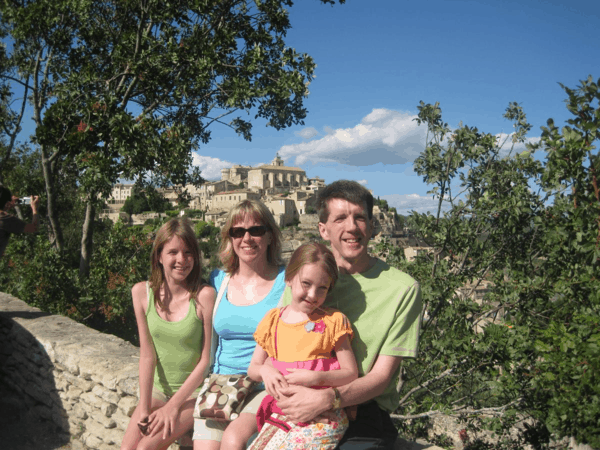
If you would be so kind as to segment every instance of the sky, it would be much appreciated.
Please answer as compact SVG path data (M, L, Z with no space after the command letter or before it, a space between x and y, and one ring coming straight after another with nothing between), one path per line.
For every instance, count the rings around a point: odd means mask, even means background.
M194 162L207 180L220 179L220 169L237 164L254 166L271 162L278 152L288 166L302 167L309 177L319 176L329 183L341 179L355 180L372 190L375 196L384 199L401 213L434 211L436 203L427 192L431 189L412 170L413 161L424 148L426 129L415 122L419 102L440 103L444 121L454 129L461 123L498 135L512 132L512 124L502 117L509 103L518 101L533 126L529 136L533 141L541 135L540 127L551 117L560 126L570 117L564 102L566 95L558 83L573 88L590 75L600 78L600 4L598 0L457 1L453 0L349 0L343 5L324 5L316 0L297 0L289 10L292 27L286 39L287 45L313 57L318 65L305 102L308 112L304 124L277 131L258 120L254 122L252 142L246 141L224 126L212 127L212 140L198 149Z

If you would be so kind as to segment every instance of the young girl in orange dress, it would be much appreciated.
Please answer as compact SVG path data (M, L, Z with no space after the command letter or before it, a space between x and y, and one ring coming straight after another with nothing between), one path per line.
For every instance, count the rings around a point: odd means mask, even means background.
M348 319L337 309L320 307L339 276L333 254L322 244L310 243L301 246L294 252L287 268L285 277L286 283L291 289L292 300L289 306L271 309L260 323L254 335L257 345L248 372L253 379L264 382L268 395L263 401L257 417L260 434L249 449L333 449L341 439L348 426L348 419L344 410L335 405L312 422L295 424L288 423L277 405L280 389L292 384L321 388L342 386L357 378L358 372L356 361L349 342L354 334Z

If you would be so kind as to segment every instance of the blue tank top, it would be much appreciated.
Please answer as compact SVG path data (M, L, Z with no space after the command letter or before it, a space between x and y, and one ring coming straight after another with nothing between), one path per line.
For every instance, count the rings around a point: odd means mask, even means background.
M226 291L221 300L215 315L213 326L218 337L213 373L224 374L246 374L256 345L253 335L259 323L269 310L276 307L285 289L285 267L281 266L270 292L259 303L243 306L236 306L228 301ZM226 273L220 269L216 269L210 275L210 283L218 292Z

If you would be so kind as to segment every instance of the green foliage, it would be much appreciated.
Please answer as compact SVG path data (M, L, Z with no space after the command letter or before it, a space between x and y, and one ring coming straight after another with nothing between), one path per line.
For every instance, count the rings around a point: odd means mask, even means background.
M211 222L199 221L194 224L196 234L199 240L199 244L203 257L209 261L207 266L204 269L204 276L207 280L211 270L221 265L218 256L218 251L220 243L220 229Z
M400 402L401 418L428 418L434 409L493 430L502 437L502 445L512 449L527 444L546 449L550 439L571 436L581 443L600 446L600 400L600 356L599 351L600 284L596 276L600 271L600 196L597 177L600 167L597 147L600 116L598 83L590 77L576 89L564 88L568 96L567 107L574 117L560 131L550 119L538 145L527 145L527 150L514 154L515 146L526 142L526 134L530 127L520 106L511 102L504 117L514 122L515 132L504 142L473 127L461 125L452 131L442 119L440 106L421 103L417 122L428 126L427 147L415 162L415 170L433 188L430 192L439 200L436 215L412 213L410 227L436 251L419 256L414 263L394 262L421 282L426 313L422 329L420 359L405 362L403 379L405 395ZM521 436L511 437L507 432L512 425L528 418L533 420ZM533 152L541 149L547 153L543 163ZM486 448L483 443L472 443L470 448Z
M148 186L144 189L139 188L138 186L134 186L131 196L127 198L121 210L131 215L134 214L139 214L150 211L157 212L163 212L170 207L170 203L152 186Z
M377 199L374 199L374 205L379 207L382 211L388 211L389 207L387 200L378 198L377 196Z
M390 265L396 267L402 266L405 260L405 256L402 248L392 245L388 238L384 238L374 246L374 253L378 256L384 260Z
M307 205L305 210L306 214L317 214L317 211L315 207L310 205Z

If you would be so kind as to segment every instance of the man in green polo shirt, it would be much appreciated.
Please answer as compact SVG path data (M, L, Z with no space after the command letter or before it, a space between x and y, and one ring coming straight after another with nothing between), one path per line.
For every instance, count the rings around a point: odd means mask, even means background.
M398 405L399 395L395 388L402 359L416 356L417 352L422 304L419 284L407 274L391 267L381 260L368 254L367 246L373 232L373 197L367 189L353 181L340 180L329 185L319 194L317 205L319 216L319 228L322 238L329 241L341 275L325 304L340 309L351 321L355 334L352 345L359 368L359 379L337 389L312 390L301 386L289 386L283 393L288 397L278 400L278 404L289 420L307 422L332 407L358 405L356 415L338 448L343 449L393 449L398 433L389 415ZM289 293L285 292L284 303L289 304Z

